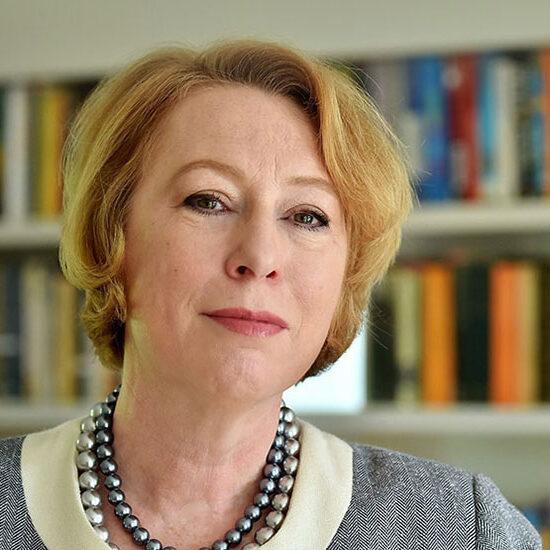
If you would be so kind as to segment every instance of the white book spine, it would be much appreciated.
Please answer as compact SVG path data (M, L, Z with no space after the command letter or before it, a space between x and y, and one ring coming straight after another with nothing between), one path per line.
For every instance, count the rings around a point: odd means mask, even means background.
M5 171L4 178L5 184L3 201L4 207L4 219L6 223L16 223L24 221L27 217L27 200L29 184L29 141L30 113L29 90L22 85L15 85L7 89L5 107Z
M21 305L21 354L22 363L21 365L26 397L30 402L53 402L53 384L49 349L51 344L47 328L50 320L50 313L47 295L48 273L44 263L35 259L29 259L24 265L22 272L22 295L24 299Z
M497 144L495 158L496 174L498 174L498 198L515 199L520 196L519 163L517 140L517 69L514 61L503 57L496 62L494 69L495 87L495 101L497 105L496 134Z
M404 267L395 269L388 274L391 285L394 314L395 318L394 333L395 346L394 351L396 363L399 369L399 382L396 393L396 402L403 404L417 404L420 400L420 362L422 355L421 282L421 276L415 270Z

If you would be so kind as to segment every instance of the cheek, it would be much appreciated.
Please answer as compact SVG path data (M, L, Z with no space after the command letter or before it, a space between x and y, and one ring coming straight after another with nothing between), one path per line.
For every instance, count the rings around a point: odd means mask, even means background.
M162 286L161 292L165 301L183 298L193 294L207 281L211 278L210 273L213 269L214 259L209 251L200 246L200 242L192 239L174 238L165 240L158 248L155 262L150 258L151 268L151 284L157 287Z
M152 231L127 248L126 264L127 270L129 304L135 313L140 309L155 310L160 314L181 298L186 301L185 297L192 293L196 284L207 279L205 271L211 263L205 260L208 256L208 251L204 251L191 239L183 239L181 234L168 234L162 231L156 232Z
M332 256L327 254L320 258L317 254L309 258L303 257L294 274L294 280L298 282L299 287L298 294L304 314L318 320L323 319L331 319L340 295L344 268L343 259L339 256Z

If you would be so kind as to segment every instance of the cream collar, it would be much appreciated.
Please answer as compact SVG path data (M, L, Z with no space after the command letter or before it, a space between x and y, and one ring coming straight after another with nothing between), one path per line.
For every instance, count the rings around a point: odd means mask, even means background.
M108 545L100 540L87 520L80 502L75 455L75 442L78 436L81 417L68 421L48 430L27 435L23 443L21 461L23 487L27 506L33 523L39 535L49 550L64 550L77 547L81 550L109 550ZM332 434L324 432L298 417L302 432L301 437L300 466L296 477L289 509L282 525L273 538L262 546L263 550L287 550L291 548L319 550L327 547L335 534L350 504L352 491L353 466L352 461L353 450L350 445Z

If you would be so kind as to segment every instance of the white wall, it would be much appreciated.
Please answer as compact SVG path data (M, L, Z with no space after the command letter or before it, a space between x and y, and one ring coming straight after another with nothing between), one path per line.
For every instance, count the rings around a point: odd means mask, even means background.
M284 41L292 45L319 53L357 56L471 48L481 48L550 43L550 0L463 0L459 1L421 0L373 0L314 1L279 0L275 2L252 0L211 1L202 0L3 0L0 4L0 78L57 73L61 75L104 72L155 46L174 41L194 46L227 36L253 36Z

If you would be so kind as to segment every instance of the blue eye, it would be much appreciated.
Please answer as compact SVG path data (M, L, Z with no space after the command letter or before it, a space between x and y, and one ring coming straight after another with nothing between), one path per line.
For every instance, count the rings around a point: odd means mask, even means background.
M222 197L214 193L199 194L188 197L183 204L199 214L209 216L217 216L222 214L226 211L225 207L217 209L215 204L219 204L223 206ZM294 216L304 215L307 220L312 220L316 217L319 221L319 225L314 226L309 223L298 223L297 226L310 231L318 231L329 227L330 223L328 218L322 213L311 210L298 211Z

